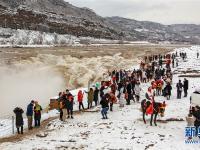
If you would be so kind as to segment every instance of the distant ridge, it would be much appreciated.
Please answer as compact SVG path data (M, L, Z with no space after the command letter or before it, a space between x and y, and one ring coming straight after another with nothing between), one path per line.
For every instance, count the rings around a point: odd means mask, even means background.
M93 10L86 8L79 8L72 5L62 0L0 0L0 27L7 28L16 29L31 30L54 33L63 34L68 34L73 35L79 37L79 36L99 38L107 39L139 41L147 41L155 43L162 42L178 43L199 44L200 42L200 25L187 24L173 25L164 25L157 23L146 21L140 21L118 17L110 17L104 18L96 14Z

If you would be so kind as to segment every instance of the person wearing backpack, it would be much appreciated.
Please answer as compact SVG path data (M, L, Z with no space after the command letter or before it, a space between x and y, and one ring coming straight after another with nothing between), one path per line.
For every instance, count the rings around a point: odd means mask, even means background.
M68 117L66 118L70 118L70 115L72 120L73 118L73 111L74 97L67 88L66 93L66 100L67 98L66 104Z
M37 101L35 101L34 114L35 127L39 127L40 126L41 116L42 107L39 105Z
M63 117L62 118L64 122L66 121L67 111L67 96L65 92L63 92L62 99L62 107Z
M33 99L31 102L27 107L26 115L27 115L28 124L28 128L30 131L33 127L32 128L33 117L34 103Z

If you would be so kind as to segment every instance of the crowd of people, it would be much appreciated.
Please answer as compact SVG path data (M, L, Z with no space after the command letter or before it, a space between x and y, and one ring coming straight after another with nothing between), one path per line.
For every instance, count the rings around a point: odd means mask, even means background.
M181 57L184 61L187 57L187 53L179 53L175 52L177 53L162 55L161 54L155 55L145 56L143 61L141 61L139 69L128 70L117 70L109 71L104 74L104 79L101 83L100 88L96 86L90 87L88 91L79 90L77 94L77 101L79 105L79 112L86 109L83 102L85 93L87 97L87 109L93 108L93 101L96 107L99 103L101 105L102 109L101 108L102 119L108 119L107 115L109 110L112 112L113 110L113 104L118 102L120 107L124 107L125 104L130 105L132 100L135 104L141 102L141 90L145 93L146 100L154 104L155 96L161 96L166 97L166 100L171 100L172 91L172 85L173 79L172 68L177 67L178 65L178 57ZM66 119L73 118L74 97L68 89L66 91L60 92L58 100L59 104L60 118L61 121L66 121ZM42 107L38 103L37 101L31 101L31 103L27 106L27 110L26 114L28 119L28 128L30 131L33 127L32 126L33 117L34 115L35 127L39 127L40 125ZM187 79L184 79L183 84L180 79L176 86L177 90L177 99L181 99L182 95L182 91L184 91L184 97L188 97L188 88L189 84ZM16 125L18 133L23 134L23 119L22 115L24 112L22 109L17 107L14 111L16 115ZM146 83L149 82L149 87L146 93L141 87L141 83ZM21 127L21 133L19 130ZM191 112L190 116L193 114Z
M87 109L92 108L94 102L96 107L99 103L102 107L101 113L102 115L102 119L108 119L107 114L108 110L113 111L113 104L118 101L121 108L125 105L130 105L131 101L136 102L140 102L142 89L141 87L141 83L145 83L149 82L151 83L146 94L146 99L152 101L152 97L157 96L164 96L168 100L170 100L172 88L172 81L173 77L171 68L178 66L178 61L177 57L184 57L184 60L188 55L185 53L173 53L173 54L144 56L144 61L141 61L139 69L128 70L117 70L109 71L104 74L104 79L101 83L100 88L96 87L90 87L88 91L83 91L79 90L77 94L77 98L79 105L79 111L83 110L87 107L84 107L83 99L85 93L87 96L87 105L88 103ZM73 101L74 99L72 94L68 91L59 93L60 113L60 120L65 121L63 110L65 109L69 110L68 113L68 118L70 118L69 112L71 112L71 119L73 112ZM181 97L182 93L182 88L184 88L185 97L187 95L188 85L188 81L189 80L185 79L183 85L180 80L177 84L177 98ZM71 100L69 97L70 94Z

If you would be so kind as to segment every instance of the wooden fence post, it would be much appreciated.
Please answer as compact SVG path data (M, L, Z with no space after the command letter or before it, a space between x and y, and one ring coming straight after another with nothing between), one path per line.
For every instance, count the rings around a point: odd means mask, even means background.
M12 116L12 132L14 135L14 116Z

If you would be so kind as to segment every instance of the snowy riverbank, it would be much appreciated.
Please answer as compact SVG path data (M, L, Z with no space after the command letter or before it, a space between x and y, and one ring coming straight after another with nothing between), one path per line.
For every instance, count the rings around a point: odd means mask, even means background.
M126 106L120 109L117 103L114 107L114 111L108 114L109 120L102 120L99 112L76 115L74 120L69 120L65 123L61 122L57 119L49 123L45 130L40 133L42 134L47 133L47 137L41 138L34 135L27 138L22 141L15 143L4 143L0 145L1 149L41 149L89 149L87 150L96 149L135 149L142 150L146 149L151 150L164 150L168 149L177 150L196 150L200 148L200 145L196 144L185 144L185 133L186 122L173 122L163 123L159 122L157 127L149 125L149 119L146 125L141 120L140 104L132 102L130 106ZM176 49L173 51L182 52L187 52L188 56L187 61L183 61L179 58L179 67L174 69L175 73L173 79L173 90L171 100L166 101L167 105L164 118L159 117L159 119L178 118L186 120L185 119L188 113L190 104L189 97L176 100L176 84L179 79L184 80L178 76L183 75L183 71L193 70L200 71L200 59L196 59L196 52L200 51L200 47L195 46L190 48L184 48ZM189 82L189 96L200 84L199 78L188 78ZM150 83L142 84L143 91L146 91ZM163 97L156 97L156 101L162 101L167 100ZM142 92L142 100L144 97L144 92ZM77 89L73 92L77 93ZM83 101L87 101L85 97ZM150 119L149 115L147 118Z

